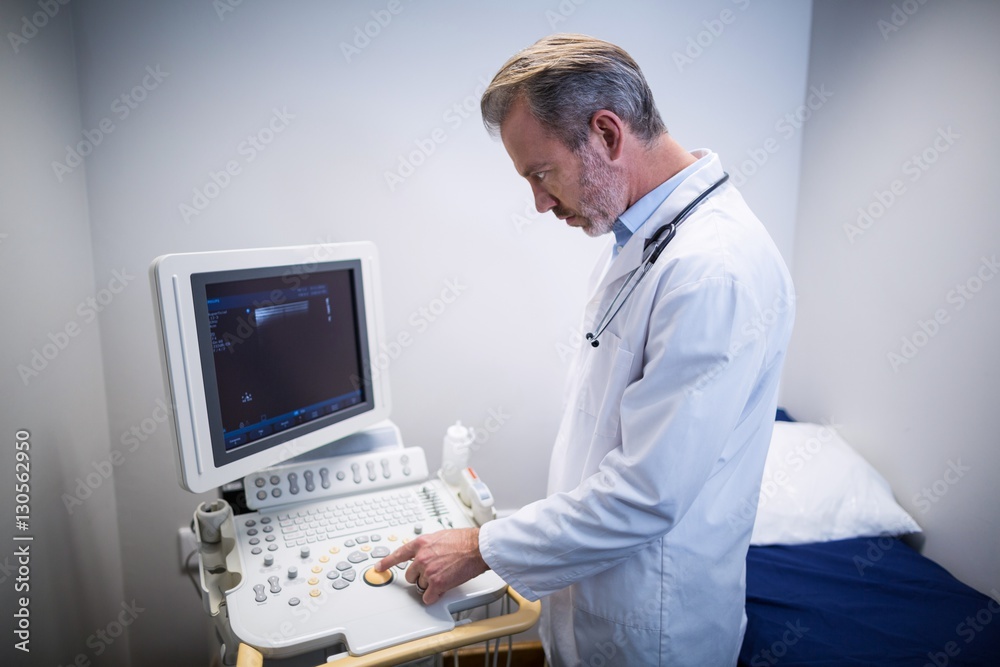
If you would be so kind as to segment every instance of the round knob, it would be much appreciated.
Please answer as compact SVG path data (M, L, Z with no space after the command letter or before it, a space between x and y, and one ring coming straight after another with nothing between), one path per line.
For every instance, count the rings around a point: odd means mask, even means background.
M300 556L304 559L309 557L310 555L310 548L307 546L302 546L300 550Z
M364 579L367 584L377 587L386 585L392 581L393 577L393 574L390 569L382 572L377 572L373 566L365 572L363 576Z
M287 575L289 579L295 579L297 576L298 572L296 567L293 566L288 568L288 570Z
M413 531L415 535L420 535L423 531L422 525L418 524L417 524L413 526Z
M273 565L274 559L273 555L269 553L264 556L264 565L265 567L269 567Z

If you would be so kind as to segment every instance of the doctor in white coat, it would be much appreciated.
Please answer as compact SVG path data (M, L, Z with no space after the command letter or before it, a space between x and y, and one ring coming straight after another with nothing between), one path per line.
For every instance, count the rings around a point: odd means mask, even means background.
M667 134L638 65L617 46L582 35L553 35L513 56L484 93L482 105L486 127L498 133L518 172L530 182L539 212L548 211L592 236L614 233L614 245L594 270L582 325L600 345L582 344L571 371L561 425L551 456L548 496L482 528L437 532L412 541L379 563L384 568L412 558L406 575L432 604L447 590L490 568L528 599L544 598L541 635L550 665L689 665L693 667L735 665L745 628L745 559L755 516L745 510L756 503L775 414L777 387L794 316L794 295L789 274L768 233L725 177L719 157L708 150L687 152ZM659 244L647 242L705 192L653 264L647 261Z

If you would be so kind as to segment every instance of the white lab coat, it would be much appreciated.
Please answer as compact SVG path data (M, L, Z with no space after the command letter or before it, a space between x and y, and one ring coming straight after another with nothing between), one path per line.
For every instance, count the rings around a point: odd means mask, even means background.
M598 349L582 343L570 374L565 411L551 457L548 497L481 528L480 549L491 568L528 599L544 598L541 633L551 665L659 665L704 667L735 665L745 628L745 558L775 413L778 382L793 322L794 296L788 271L768 234L731 183L724 184L695 210L601 337ZM724 174L717 155L699 150L707 163L681 183L608 266L607 260L596 267L582 327L591 332L631 270L641 262L644 240Z

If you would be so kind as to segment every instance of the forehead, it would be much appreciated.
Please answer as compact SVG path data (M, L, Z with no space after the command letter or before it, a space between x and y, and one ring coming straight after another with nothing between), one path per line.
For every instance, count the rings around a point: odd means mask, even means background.
M572 158L572 152L567 146L544 127L531 113L527 102L522 98L518 98L512 105L500 128L501 140L513 162L515 168L523 177L543 167Z

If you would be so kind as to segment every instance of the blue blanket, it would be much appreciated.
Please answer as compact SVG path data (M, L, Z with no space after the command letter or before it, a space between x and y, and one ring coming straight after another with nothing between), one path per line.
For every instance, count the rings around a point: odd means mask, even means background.
M803 665L839 667L849 665L895 665L940 667L966 665L1000 667L1000 590L988 597L961 583L942 568L895 538L871 537L802 545L750 547L747 562L747 605L748 627L738 664L759 667L778 665Z

